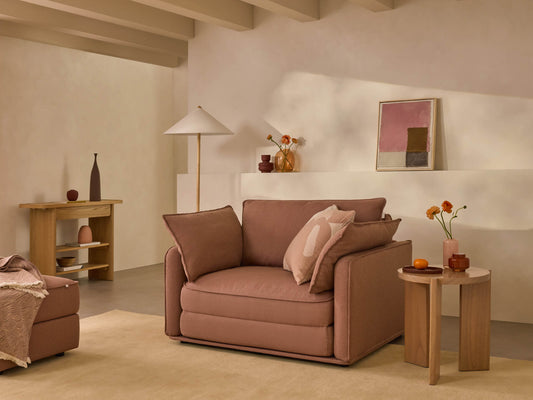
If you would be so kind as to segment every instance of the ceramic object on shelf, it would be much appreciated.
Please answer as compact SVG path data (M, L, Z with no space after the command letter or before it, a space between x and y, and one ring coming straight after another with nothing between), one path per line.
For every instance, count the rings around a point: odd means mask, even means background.
M74 265L74 264L76 261L76 257L71 256L67 256L65 257L61 257L56 259L59 266L62 267L68 267Z
M466 256L464 253L454 253L449 259L448 265L450 269L451 269L456 272L460 272L464 271L470 267L470 260Z
M82 244L85 243L91 243L93 240L92 232L91 228L87 225L84 225L80 227L78 234L78 243Z
M274 159L274 164L276 172L291 172L294 170L295 160L295 156L293 152L289 149L284 149L277 152Z
M91 171L90 184L90 201L101 201L101 191L100 174L97 162L97 153L94 153L94 161L93 166Z
M458 253L459 253L459 244L457 239L445 239L443 243L443 264L444 266L448 266L448 261L452 256L453 254Z
M78 198L78 191L72 189L68 191L67 190L66 196L68 201L76 201Z
M261 160L262 160L258 165L258 169L263 173L270 173L274 168L274 164L270 161L271 157L271 156L267 154L268 155L261 155Z

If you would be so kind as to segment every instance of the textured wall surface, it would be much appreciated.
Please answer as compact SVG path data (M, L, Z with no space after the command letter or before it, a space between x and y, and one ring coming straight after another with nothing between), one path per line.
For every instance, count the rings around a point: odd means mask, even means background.
M475 0L453 1L431 0L397 0L395 10L373 13L347 1L327 0L321 2L321 20L301 23L260 10L255 12L256 29L244 32L235 32L203 24L197 24L197 36L189 44L189 109L200 104L236 133L230 137L209 137L202 141L202 167L206 177L202 183L202 208L232 204L238 211L243 197L289 198L360 197L383 195L389 199L387 211L403 219L398 236L414 239L415 256L429 257L431 263L438 263L444 234L435 222L427 220L424 210L446 199L458 206L466 203L470 208L455 222L456 236L463 243L461 250L472 256L472 265L491 267L493 271L493 319L533 323L533 314L515 304L533 302L533 278L531 274L529 248L533 226L533 216L526 206L533 200L531 190L533 135L533 81L529 78L533 63L533 26L529 22L533 16L533 3L528 0ZM379 101L438 97L436 168L439 172L375 172ZM260 154L276 152L264 138L269 134L278 135L287 133L306 140L297 150L300 176L283 177L239 176L256 172ZM194 179L184 175L178 178L178 210L190 210ZM456 314L457 294L447 289L443 305L445 314ZM194 174L196 145L189 141L189 172Z
M16 253L29 256L29 211L17 208L19 203L66 201L65 192L72 188L78 190L81 199L89 198L89 180L94 152L98 153L102 198L121 198L125 203L116 206L115 229L115 269L130 268L162 262L163 256L171 241L161 219L161 213L174 212L175 196L175 173L180 172L179 161L174 168L173 138L161 134L186 112L186 106L174 97L185 98L186 66L172 69L0 36L0 150L0 184L3 188L0 200L0 255ZM57 232L58 242L75 241L78 227L77 222L61 221Z

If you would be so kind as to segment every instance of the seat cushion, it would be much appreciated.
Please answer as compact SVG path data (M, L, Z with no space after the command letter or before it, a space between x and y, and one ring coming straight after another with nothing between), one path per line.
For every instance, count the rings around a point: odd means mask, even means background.
M333 291L327 291L317 294L309 294L309 283L298 286L294 280L291 272L275 267L247 266L218 271L202 276L195 281L186 283L181 292L181 301L182 309L193 313L232 318L283 324L322 327L330 326L333 322Z
M79 289L78 282L67 278L45 275L43 275L49 295L45 297L37 314L34 323L51 320L69 315L76 314L79 309Z

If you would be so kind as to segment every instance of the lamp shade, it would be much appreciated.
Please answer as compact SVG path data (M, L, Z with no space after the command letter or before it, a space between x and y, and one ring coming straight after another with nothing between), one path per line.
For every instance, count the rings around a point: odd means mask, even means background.
M233 134L227 127L222 124L200 106L198 107L166 131L163 134L184 135L195 135L199 134L204 135L231 135Z

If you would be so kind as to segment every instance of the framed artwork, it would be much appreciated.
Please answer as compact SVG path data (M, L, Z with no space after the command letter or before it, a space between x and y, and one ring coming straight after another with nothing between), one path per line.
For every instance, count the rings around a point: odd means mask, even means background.
M380 102L379 107L378 139L376 163L376 171L415 170L434 170L436 109L437 101L436 97L428 99L421 99Z

